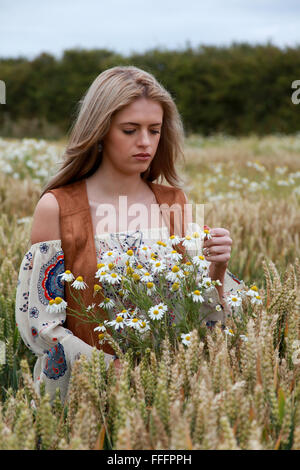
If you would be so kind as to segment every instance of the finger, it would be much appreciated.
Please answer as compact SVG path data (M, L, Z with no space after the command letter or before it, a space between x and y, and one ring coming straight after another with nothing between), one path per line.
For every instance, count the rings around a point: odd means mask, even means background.
M229 245L229 247L232 243L232 239L226 236L227 237L214 237L211 239L204 241L203 246L205 247L209 247L217 245L222 245L226 246Z
M222 228L212 228L210 231L210 235L214 237L229 236L230 232L226 229Z
M223 254L226 255L231 251L229 247L227 246L214 246L209 248L209 254L212 256ZM207 252L207 250L205 250L204 253L205 255Z

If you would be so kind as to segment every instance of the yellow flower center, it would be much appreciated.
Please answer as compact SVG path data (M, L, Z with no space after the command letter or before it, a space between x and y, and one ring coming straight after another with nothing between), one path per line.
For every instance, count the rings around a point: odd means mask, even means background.
M112 262L108 264L109 269L111 270L115 267L114 262L113 264Z
M129 275L133 273L134 271L129 265L126 270L126 273Z
M140 278L139 274L135 273L133 274L133 278L135 281L139 281L140 279Z
M168 238L170 239L174 239L176 237L173 235Z
M103 271L99 274L102 276L106 275L107 273L104 271Z
M71 274L71 271L70 270L66 270L65 273L66 274Z
M116 278L117 276L117 274L116 273L112 273L111 276L112 278Z
M198 232L194 232L192 236L194 237L192 238L199 238L200 236Z
M110 299L109 298L105 298L103 302L106 303L110 302Z
M198 258L202 260L206 259L201 255L200 254Z
M158 262L156 263L155 264L156 268L157 267L161 266L161 264L162 263Z
M103 288L99 285L97 284L96 284L94 286L94 292L97 292Z
M138 322L138 318L133 318L132 321L134 323Z
M147 284L147 288L149 289L153 288L154 284L155 283L149 282Z
M159 310L153 310L153 314L156 315L160 314L159 313Z
M231 329L227 330L232 334L234 334L233 330Z
M60 304L62 302L62 298L58 297L56 297L55 300L55 304Z
M261 297L262 296L259 295L255 296L257 299L261 299Z
M128 251L127 249L127 254L128 256L132 256L133 254L133 250L129 249Z
M179 283L175 282L174 284L173 282L172 289L174 291L175 291L179 289Z
M99 340L102 340L104 338L105 334L104 333L100 333L98 336Z
M123 317L119 316L117 316L116 321L118 323L119 323L123 322Z
M200 291L199 290L195 290L194 293L194 295L200 295Z
M188 341L190 340L190 336L189 335L184 338Z
M211 232L207 229L204 229L204 233L209 234Z
M251 290L258 291L258 289L255 285L251 287Z
M98 263L97 266L98 270L99 269L105 266L105 264L103 263Z
M78 276L76 279L76 281L81 282L83 282L83 277L82 276Z
M179 268L176 264L174 267L173 265L172 272L175 273L179 271Z
M191 240L191 235L190 237L189 235L184 238L187 240Z
M128 310L124 309L120 312L122 313L126 313L127 311Z
M138 264L137 267L137 269L141 269L144 267L140 264Z
M232 297L232 301L237 301L238 300L237 297Z
M189 266L193 264L189 261L185 263L185 264Z
M54 298L53 300L52 298L49 302L50 305L53 305L55 302Z
M143 328L146 327L146 322L144 321L142 321L140 325L142 329Z
M112 252L108 252L107 254L108 256L112 256L114 254Z

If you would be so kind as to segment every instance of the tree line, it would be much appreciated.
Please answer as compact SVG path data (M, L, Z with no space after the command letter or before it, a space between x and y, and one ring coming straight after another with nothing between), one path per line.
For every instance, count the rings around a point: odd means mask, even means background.
M300 106L292 103L292 82L300 79L300 46L294 47L280 48L270 43L262 45L251 45L247 43L233 43L229 46L221 47L202 45L195 48L187 46L182 50L167 50L155 48L142 53L133 53L127 56L105 49L67 49L59 59L48 53L42 53L32 60L23 57L15 58L0 58L0 80L4 80L6 87L6 104L0 105L0 133L3 137L24 136L58 138L67 134L75 118L78 102L97 75L108 68L117 65L134 65L154 74L158 80L172 95L182 117L186 134L197 133L205 135L216 133L235 135L282 133L294 133L300 130Z

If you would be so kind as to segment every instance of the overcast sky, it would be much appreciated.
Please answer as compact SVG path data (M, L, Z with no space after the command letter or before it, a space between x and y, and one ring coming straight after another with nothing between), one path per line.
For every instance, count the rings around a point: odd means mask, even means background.
M294 0L109 0L0 0L0 57L16 57L21 55L30 58L36 57L40 52L48 52L60 58L63 50L76 47L88 49L93 48L107 48L128 56L131 52L142 52L150 48L159 47L169 49L177 49L184 48L188 40L192 48L201 44L218 45L228 45L233 41L239 42L246 41L253 44L270 42L281 47L300 45L300 0Z

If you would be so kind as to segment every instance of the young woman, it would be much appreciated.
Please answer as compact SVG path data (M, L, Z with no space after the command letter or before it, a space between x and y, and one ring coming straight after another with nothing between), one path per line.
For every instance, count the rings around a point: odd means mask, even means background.
M52 399L58 386L63 401L66 395L73 362L83 353L89 358L94 346L104 350L107 366L112 359L117 368L119 364L112 348L100 345L93 325L80 322L68 313L69 308L77 308L61 278L67 269L76 277L81 275L88 286L95 287L95 274L100 253L115 248L124 250L145 243L150 246L154 241L174 235L185 236L192 222L190 212L185 210L188 200L179 185L180 181L174 164L183 154L184 133L182 123L175 104L170 95L152 75L133 66L118 67L106 70L95 79L80 104L78 116L71 133L60 170L44 188L34 213L31 237L31 247L24 257L20 268L16 301L16 318L20 333L25 343L38 357L34 371L34 378L38 391L40 382L45 382L46 389ZM213 305L206 303L210 321L221 319L220 315L213 307L221 301L223 308L227 308L225 295L241 287L227 269L232 242L228 229L215 228L211 230L212 238L204 242L206 259L209 263L209 274L212 279L219 279L223 286L217 287L219 296ZM68 308L50 312L48 308L50 301L59 297L67 302ZM162 207L174 205L181 210L181 218L167 217ZM86 288L82 293L86 308L95 301L95 297ZM167 185L153 182L164 178Z

